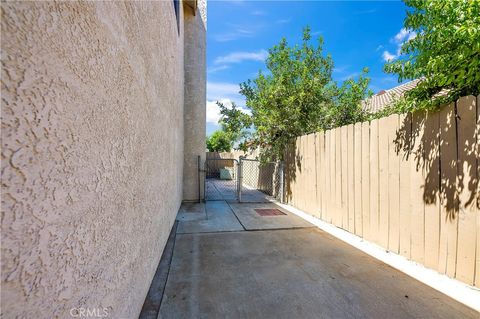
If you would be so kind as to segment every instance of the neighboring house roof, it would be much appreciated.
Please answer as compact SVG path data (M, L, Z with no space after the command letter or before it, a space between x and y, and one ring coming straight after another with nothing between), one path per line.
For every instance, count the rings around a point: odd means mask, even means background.
M406 92L410 90L416 86L419 80L418 79L400 85L390 89L381 91L369 98L362 101L362 108L371 112L378 112L384 108L397 98L403 96Z

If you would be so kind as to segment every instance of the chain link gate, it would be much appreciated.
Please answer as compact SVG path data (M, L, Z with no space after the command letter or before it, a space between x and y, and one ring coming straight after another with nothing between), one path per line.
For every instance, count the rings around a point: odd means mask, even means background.
M271 199L275 199L281 202L284 202L284 185L283 162L262 162L258 160L240 157L238 174L239 180L238 182L239 188L238 200L246 202L267 202Z
M283 162L262 162L258 160L240 157L239 162L235 159L214 158L206 159L203 172L205 172L204 199L209 201L220 200L224 200L244 202L268 202L273 199L284 203L284 175Z
M230 159L214 158L205 160L205 179L204 196L205 200L238 200L239 187L238 180L238 161L235 159Z

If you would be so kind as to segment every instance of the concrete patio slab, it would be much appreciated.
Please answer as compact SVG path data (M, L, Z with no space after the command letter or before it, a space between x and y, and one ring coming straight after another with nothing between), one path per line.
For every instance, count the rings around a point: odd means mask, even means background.
M237 193L237 185L235 180L223 180L212 178L206 180L206 196L208 201L226 200L226 201L234 203L234 202L238 202ZM242 187L242 202L251 202L266 203L270 202L271 197L260 191L254 188L244 185Z
M235 180L227 180L213 179L206 179L206 192L207 200L211 201L214 200L237 200L237 185Z
M378 318L478 318L478 313L346 244L315 228L267 231L196 234L177 234L174 254L167 283L158 318Z
M284 229L293 228L314 227L313 225L303 219L273 203L230 203L231 208L246 230ZM254 209L278 209L286 215L272 216L260 216Z
M205 204L203 203L182 203L182 204L177 215L176 220L180 222L199 220L205 220L207 217L206 213Z
M182 220L178 219L179 223L177 229L177 233L189 233L212 232L243 231L244 229L228 204L224 201L209 201L205 204L199 203L197 209L190 209L193 211L201 210L201 205L204 205L205 214L200 214L196 212L190 212L190 213L183 211L181 215ZM191 215L195 215L195 217L188 217L189 213ZM197 216L202 216L201 218Z

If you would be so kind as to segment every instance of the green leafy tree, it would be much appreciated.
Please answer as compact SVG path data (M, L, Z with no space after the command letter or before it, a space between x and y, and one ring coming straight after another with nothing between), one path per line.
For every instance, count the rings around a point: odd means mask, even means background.
M228 134L231 140L236 144L236 148L245 151L248 149L248 142L251 135L252 118L247 114L243 111L233 102L230 108L218 101L217 104L220 108L220 112L222 115L220 122L223 131L224 131Z
M222 130L217 130L207 137L206 142L207 149L211 152L230 152L232 148L233 144L233 141L228 133Z
M361 101L373 93L368 88L370 80L366 75L368 72L368 68L364 68L357 81L353 79L347 79L338 90L336 98L332 108L333 115L331 117L332 120L330 126L325 128L336 127L367 120L368 114L362 109Z
M406 79L420 79L419 84L405 95L406 96L395 105L396 110L405 111L433 108L445 103L455 100L461 96L472 94L479 95L480 89L480 1L472 0L451 0L447 1L429 0L405 0L406 5L410 7L403 25L408 30L416 32L416 37L402 45L400 58L385 65L385 72L398 74L399 81Z
M368 94L367 88L369 80L365 75L368 70L364 70L358 81L352 79L345 81L340 88L332 79L333 61L331 57L323 53L323 40L320 36L317 46L311 44L310 28L306 27L303 33L303 40L300 45L290 46L284 38L276 45L269 50L269 55L266 61L267 73L260 72L256 78L240 84L240 93L246 97L246 105L252 116L238 113L236 108L229 109L221 106L222 122L230 131L241 132L249 129L251 133L248 137L248 148L254 148L260 147L262 159L281 159L288 144L294 138L301 135L327 129L361 120L366 116L361 107L361 102Z

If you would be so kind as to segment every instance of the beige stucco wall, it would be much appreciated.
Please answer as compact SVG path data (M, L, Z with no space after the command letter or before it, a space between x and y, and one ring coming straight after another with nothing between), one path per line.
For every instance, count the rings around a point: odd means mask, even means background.
M183 197L184 201L199 201L199 196L203 198L204 174L199 174L198 169L198 156L201 156L200 165L203 165L205 158L206 114L206 0L199 0L196 15L192 14L191 8L185 6L185 58L184 62L185 72L185 128L184 143L185 147L184 166L184 174Z
M3 318L67 318L72 307L107 308L110 318L134 318L138 315L182 198L183 121L183 25L178 33L172 1L145 2L90 2L86 3L18 2L2 2L1 32L2 84L2 171L2 275L1 310Z

